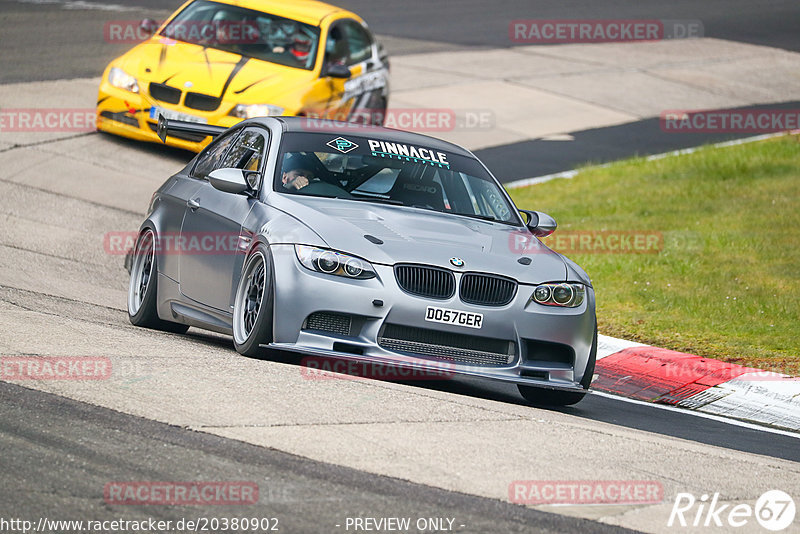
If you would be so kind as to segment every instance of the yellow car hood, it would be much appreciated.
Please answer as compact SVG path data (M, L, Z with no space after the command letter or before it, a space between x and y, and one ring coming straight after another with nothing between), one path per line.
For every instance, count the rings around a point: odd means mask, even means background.
M267 103L280 105L282 98L313 80L313 72L241 56L233 53L182 42L168 41L158 36L139 45L120 58L120 65L124 70L138 79L145 90L148 82L165 83L173 87L218 97L222 96L227 101L246 103Z

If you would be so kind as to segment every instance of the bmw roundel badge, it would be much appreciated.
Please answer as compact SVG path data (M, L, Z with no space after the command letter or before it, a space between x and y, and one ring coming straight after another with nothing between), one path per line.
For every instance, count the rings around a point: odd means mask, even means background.
M456 257L450 258L450 262L453 266L458 267L463 267L465 263L463 259Z

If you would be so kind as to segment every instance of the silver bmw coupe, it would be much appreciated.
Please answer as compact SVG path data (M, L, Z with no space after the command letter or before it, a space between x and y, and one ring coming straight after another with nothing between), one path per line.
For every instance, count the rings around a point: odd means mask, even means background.
M555 231L557 223L545 213L517 209L503 187L469 150L428 136L383 128L299 117L274 117L249 119L229 129L160 118L159 135L215 139L182 170L167 180L154 194L132 252L128 312L133 325L183 333L191 326L232 335L236 351L254 357L276 348L311 355L515 383L526 400L539 405L568 405L580 401L588 391L595 364L597 341L594 291L588 275L572 261L548 248L538 239Z

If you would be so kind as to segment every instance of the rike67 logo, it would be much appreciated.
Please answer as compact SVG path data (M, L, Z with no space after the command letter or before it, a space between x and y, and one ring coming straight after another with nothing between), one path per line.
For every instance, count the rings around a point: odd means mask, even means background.
M729 503L723 504L719 502L720 493L714 493L712 497L704 493L699 499L689 493L678 493L667 523L667 527L725 527L730 530L750 524L753 518L765 529L776 532L783 530L790 526L794 520L796 513L796 506L791 496L780 490L770 490L761 495L753 506L745 503L735 504Z

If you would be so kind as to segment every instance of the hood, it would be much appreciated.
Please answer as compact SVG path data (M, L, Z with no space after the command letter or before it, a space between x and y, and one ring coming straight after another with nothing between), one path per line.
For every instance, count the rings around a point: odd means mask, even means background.
M231 102L280 104L280 100L299 86L306 85L313 76L311 71L284 66L194 44L172 41L157 36L137 46L121 58L120 65L125 71L135 76L145 88L149 82L164 83L176 88L219 97Z
M415 263L433 265L453 270L488 272L511 277L526 283L538 283L565 280L567 275L566 264L560 255L549 249L524 228L477 220L433 211L357 201L274 194L269 199L274 206L293 215L320 236L330 248L356 255L375 263L390 265L398 263ZM456 268L449 261L454 257L464 260L464 268ZM531 260L527 265L518 261L525 256ZM372 238L377 238L383 244L376 244Z

